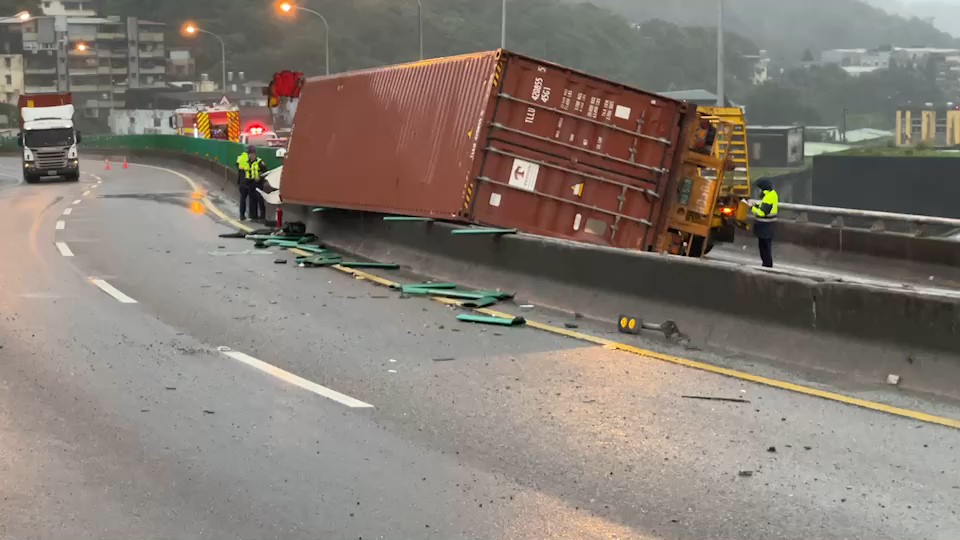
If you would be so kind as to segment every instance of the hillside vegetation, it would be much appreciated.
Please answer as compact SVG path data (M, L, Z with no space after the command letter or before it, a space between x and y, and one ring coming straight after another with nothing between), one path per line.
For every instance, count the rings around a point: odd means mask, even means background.
M939 31L931 23L915 18L908 18L892 14L859 0L725 0L727 29L747 37L783 60L798 61L806 49L817 51L830 48L861 47L871 48L886 44L905 46L956 46L955 39L949 34ZM590 0L598 5L609 8L636 21L658 18L684 25L716 26L717 14L717 0L687 0L668 2L657 0Z

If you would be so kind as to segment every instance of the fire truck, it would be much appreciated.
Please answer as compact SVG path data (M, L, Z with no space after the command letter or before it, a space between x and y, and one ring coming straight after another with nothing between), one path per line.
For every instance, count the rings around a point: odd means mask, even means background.
M240 143L241 129L240 112L238 107L226 104L212 106L196 105L178 108L170 120L170 127L176 130L177 134L197 138L225 140Z

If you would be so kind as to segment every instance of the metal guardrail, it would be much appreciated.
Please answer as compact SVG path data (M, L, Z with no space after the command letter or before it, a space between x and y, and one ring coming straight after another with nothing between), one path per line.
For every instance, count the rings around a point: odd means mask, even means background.
M960 240L960 219L923 215L907 214L846 208L819 206L789 203L779 203L782 220L785 212L796 215L795 222L810 222L809 215L833 217L830 226L840 228L867 229L873 232L941 237L953 240ZM751 201L752 205L760 201Z

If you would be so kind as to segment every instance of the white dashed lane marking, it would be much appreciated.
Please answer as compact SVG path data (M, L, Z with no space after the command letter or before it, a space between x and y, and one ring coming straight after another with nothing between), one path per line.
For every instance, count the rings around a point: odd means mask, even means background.
M56 246L61 255L65 257L72 257L75 256L67 244L63 242L56 242Z
M91 279L92 282L103 291L120 302L126 304L135 304L137 301L123 293L102 279Z
M286 382L351 408L374 408L371 405L313 382L253 357L241 352L229 350L226 346L219 348L225 355Z

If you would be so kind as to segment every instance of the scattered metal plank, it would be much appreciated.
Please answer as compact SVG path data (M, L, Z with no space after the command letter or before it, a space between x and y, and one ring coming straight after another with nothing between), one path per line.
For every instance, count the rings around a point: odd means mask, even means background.
M436 289L456 289L458 285L454 283L418 283L416 284L409 284L401 285L399 288L407 287L421 289L425 288Z
M515 229L491 228L464 228L462 229L456 229L450 232L454 235L500 235L517 234L519 230Z
M500 300L497 298L492 296L489 296L474 300L469 300L463 303L463 307L474 308L481 308L490 306L495 304Z
M434 222L435 219L412 216L384 216L382 221L389 222Z
M409 287L403 287L402 292L406 294L429 296L438 296L452 298L472 300L478 300L487 297L486 295L474 292L450 290L448 289L440 289Z
M526 320L522 317L507 318L490 316L467 314L461 314L457 316L458 321L466 322L506 326L521 326L526 324Z

